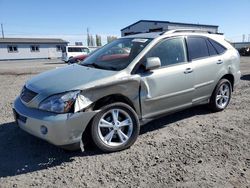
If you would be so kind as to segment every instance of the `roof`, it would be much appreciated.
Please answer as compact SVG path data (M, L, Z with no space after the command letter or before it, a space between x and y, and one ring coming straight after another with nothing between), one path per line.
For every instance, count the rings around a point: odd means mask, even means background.
M135 34L122 37L124 38L155 38L159 36L162 32L153 32L149 33L143 33Z
M175 22L165 21L149 20L140 20L120 30L122 31L141 22L151 22L164 23L173 24L177 24L189 26L195 26L210 27L214 27L216 28L220 27L216 25L211 25L199 24L187 23Z
M49 44L53 43L54 45L54 43L58 44L59 43L63 44L67 44L68 42L64 40L60 39L52 38L0 38L0 43L28 43L45 44Z
M173 35L177 36L182 35L180 36L187 35L209 36L208 35L211 37L222 38L224 39L224 36L219 33L213 33L201 30L192 30L178 29L176 30L171 30L160 32L153 32L141 33L129 35L122 37L123 38L151 38L153 39L159 36L164 35L164 36L169 35L173 36Z

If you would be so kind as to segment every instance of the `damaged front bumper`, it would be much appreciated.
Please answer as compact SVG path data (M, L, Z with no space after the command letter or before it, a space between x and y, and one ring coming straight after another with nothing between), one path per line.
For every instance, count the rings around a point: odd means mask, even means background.
M39 109L29 108L22 103L19 97L15 100L13 108L15 119L19 127L29 133L33 135L49 142L55 145L60 146L64 146L74 144L80 144L82 138L82 134L90 121L97 112L96 111L72 113L60 114L38 110Z

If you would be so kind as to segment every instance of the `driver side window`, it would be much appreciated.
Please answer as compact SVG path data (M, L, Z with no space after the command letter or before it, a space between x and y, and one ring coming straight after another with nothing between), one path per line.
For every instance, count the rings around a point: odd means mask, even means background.
M159 57L161 61L161 65L162 67L182 63L187 61L186 51L184 38L182 37L177 37L179 38L166 39L160 42L150 50L148 54L147 53L146 58L151 57Z

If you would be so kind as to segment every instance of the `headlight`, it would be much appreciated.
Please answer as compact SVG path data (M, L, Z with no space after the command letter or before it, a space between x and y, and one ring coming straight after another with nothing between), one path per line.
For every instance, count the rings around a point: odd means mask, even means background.
M73 106L75 101L77 97L80 92L81 91L73 91L65 93L62 94L54 95L50 97L49 97L43 101L39 104L39 109L43 110L48 111L59 113L65 113L69 112L72 107Z

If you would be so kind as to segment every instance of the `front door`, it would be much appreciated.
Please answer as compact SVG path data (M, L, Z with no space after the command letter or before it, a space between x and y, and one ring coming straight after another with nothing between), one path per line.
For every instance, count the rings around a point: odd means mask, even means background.
M145 118L150 118L161 114L180 109L187 107L192 105L192 97L194 90L194 82L193 69L192 64L187 61L186 49L185 44L185 39L181 37L166 39L160 42L150 50L143 60L149 57L159 57L161 61L161 67L154 70L141 73L141 90L140 94L142 117Z

